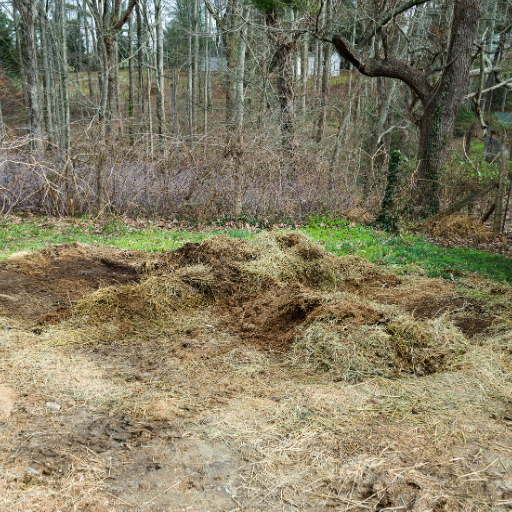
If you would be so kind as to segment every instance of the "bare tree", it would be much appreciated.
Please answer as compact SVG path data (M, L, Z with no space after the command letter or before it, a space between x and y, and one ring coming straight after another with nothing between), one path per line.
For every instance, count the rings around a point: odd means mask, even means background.
M374 77L382 76L399 79L407 84L423 105L423 112L416 120L420 130L420 141L418 151L418 186L416 202L424 214L438 212L440 204L439 189L444 155L453 126L454 119L458 109L465 98L472 59L472 50L480 12L477 0L456 0L451 25L450 38L444 62L439 67L421 70L406 62L391 56L385 43L382 56L366 57L358 51L341 36L337 35L333 36L333 42L340 55L353 64L358 71L367 76ZM411 1L401 5L391 14L395 16L407 8L424 1L420 0L415 2ZM387 15L375 27L383 27L389 15ZM438 74L438 79L432 84L432 77Z

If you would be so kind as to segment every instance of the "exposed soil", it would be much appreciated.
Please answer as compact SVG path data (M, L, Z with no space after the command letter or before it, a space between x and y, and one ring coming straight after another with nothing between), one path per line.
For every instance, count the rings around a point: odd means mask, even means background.
M450 313L454 323L466 336L471 337L475 335L486 331L492 325L493 317L484 301L476 299L461 297L451 297L445 298L441 297L436 299L432 298L430 302L416 301L410 302L404 308L415 317L432 319L440 316L446 313ZM498 313L495 309L494 314Z
M102 287L121 284L138 279L138 272L129 262L134 259L134 253L117 251L116 256L125 258L127 263L109 260L103 251L99 253L78 244L67 244L41 251L32 256L27 255L22 257L0 262L0 316L16 317L34 319L41 317L51 320L67 316L66 314L75 303L89 293Z
M210 511L410 510L414 511L505 510L512 506L512 413L509 381L503 377L510 362L506 335L494 351L490 368L485 348L506 307L461 296L448 281L390 275L358 259L336 260L294 233L278 237L280 251L293 251L284 279L279 280L279 260L262 261L247 241L222 238L207 244L188 244L171 254L149 255L69 244L10 259L0 264L0 495L0 511ZM80 301L99 289L101 297L85 314ZM168 294L167 311L151 307ZM299 281L288 278L302 268L309 274ZM333 285L329 268L339 272ZM89 318L105 306L107 314ZM304 353L297 351L297 340L302 339ZM474 342L475 363L468 363ZM271 266L246 268L246 263ZM428 322L442 318L434 327Z
M312 291L297 284L292 284L281 287L274 287L264 293L235 297L227 301L219 307L225 319L225 325L242 340L257 345L262 348L278 352L287 352L294 339L295 331L298 326L310 323L319 317L327 318L334 323L349 323L355 325L373 325L384 321L385 315L376 311L371 307L346 300L333 305L324 304L321 294Z

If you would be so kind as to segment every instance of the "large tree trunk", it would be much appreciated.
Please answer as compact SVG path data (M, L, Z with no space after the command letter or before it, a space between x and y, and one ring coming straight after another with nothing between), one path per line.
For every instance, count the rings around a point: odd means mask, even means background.
M458 110L464 99L467 89L469 73L471 66L471 52L476 31L479 14L478 4L472 0L458 0L455 5L452 24L451 39L447 60L451 63L445 70L439 82L424 104L424 113L419 123L420 133L420 141L418 151L418 184L416 198L416 202L421 214L434 214L438 212L440 207L440 193L443 165L447 146L452 133L454 120Z
M290 39L285 35L273 32L269 32L269 38L273 42L275 50L274 56L277 66L278 91L280 107L280 123L282 138L282 144L283 148L290 158L294 158L297 148L295 114L295 88L293 67L298 41L297 37ZM273 11L266 13L266 21L268 27L275 28L280 28L280 23L277 12Z
M43 146L41 138L43 131L43 111L41 99L41 93L38 72L35 32L36 0L15 0L15 5L22 19L22 31L24 60L27 77L27 83L30 114L30 126L35 148L41 150Z
M297 149L295 114L295 89L293 75L293 61L295 53L296 42L288 42L282 44L279 49L277 54L278 70L278 88L281 112L280 119L282 138L282 144L284 149L293 158Z

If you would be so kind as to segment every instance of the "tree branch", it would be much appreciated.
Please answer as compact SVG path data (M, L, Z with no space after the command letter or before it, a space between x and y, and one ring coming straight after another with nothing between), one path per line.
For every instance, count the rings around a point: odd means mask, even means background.
M209 2L208 0L204 0L205 4L205 5L207 9L211 15L219 25L219 27L223 30L225 30L225 26L224 22L213 8Z
M509 87L509 84L512 85L512 78L511 78L497 84L492 87L485 89L481 91L481 95L492 91L505 86L505 87ZM472 98L478 95L479 91L472 93L465 96L464 99L465 100Z
M332 41L340 55L353 65L361 74L371 77L377 77L379 76L399 79L408 85L418 96L423 103L425 103L433 88L430 84L426 75L421 72L417 69L404 62L394 58L382 59L375 57L364 61L362 56L341 36L335 34Z
M120 20L113 27L115 31L119 31L121 29L128 19L133 9L137 3L138 0L130 0L130 2L124 14Z
M421 5L427 2L429 0L410 0L402 4L397 7L391 12L386 15L375 25L373 29L367 31L363 38L358 44L358 46L363 46L367 44L385 25L395 17L407 10L415 6Z

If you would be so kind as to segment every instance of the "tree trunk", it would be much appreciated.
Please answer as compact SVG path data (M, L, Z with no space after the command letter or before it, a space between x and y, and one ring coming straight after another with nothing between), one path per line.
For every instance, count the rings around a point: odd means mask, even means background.
M496 233L501 233L502 229L503 211L503 200L505 195L506 187L507 168L509 157L509 153L507 149L503 149L501 153L500 167L498 187L495 204L495 213L493 225L493 231ZM506 137L502 142L504 148L506 148L507 144Z
M282 144L283 148L290 158L295 158L297 148L295 116L295 89L293 69L293 62L295 57L298 38L290 39L285 35L277 34L269 31L269 35L274 44L275 50L274 56L277 66L278 91L280 107L280 123L282 138ZM266 13L266 25L273 28L280 28L280 23L277 12L273 11Z
M227 66L225 88L226 94L226 129L228 133L228 142L232 134L235 111L236 94L235 85L236 81L235 78L237 61L236 48L237 37L236 30L239 0L228 0L225 17L225 26L223 32L223 37L226 54L226 64Z
M192 122L193 130L196 131L197 117L197 105L199 105L199 34L198 36L199 28L199 0L193 0L192 25L193 32L192 45L192 93Z
M15 0L16 7L22 18L22 31L24 60L27 76L28 95L30 112L30 124L34 147L40 151L43 147L41 136L43 132L43 111L41 99L41 92L38 73L38 66L36 45L35 32L36 0Z
M60 143L65 152L70 148L70 119L69 100L68 77L67 43L66 22L66 5L65 0L59 0L59 9L58 13L59 23L59 36L60 58L60 77L61 99L61 134L62 134Z
M155 11L156 33L156 75L157 97L156 99L157 129L160 136L160 144L164 144L162 136L164 134L165 120L164 89L164 59L163 36L162 9L162 0L155 0Z
M49 48L47 36L47 21L46 14L43 3L39 2L39 21L40 29L41 51L43 67L44 110L44 118L48 139L52 145L55 143L53 128L53 116L52 99L54 95L53 81L50 70Z
M138 90L139 104L139 114L143 114L145 110L144 78L143 75L143 47L142 22L140 8L138 3L135 8L136 9L137 29L137 55L138 77L138 84L139 92Z
M316 138L316 143L321 143L324 135L326 116L326 106L329 90L329 82L331 70L331 45L327 44L324 49L323 56L322 84L321 88L320 109L318 123L318 128ZM325 14L327 19L330 19L331 15L331 0L326 0L325 9L326 9Z
M210 97L211 86L210 81L210 66L209 43L209 37L210 25L209 16L208 12L205 12L205 28L208 35L205 40L205 49L204 72L203 102L204 109L203 116L203 134L206 136L208 131L208 113ZM206 143L206 137L205 138L205 145Z
M5 129L3 120L2 107L1 102L1 98L0 100L0 139L3 139L3 138L5 134ZM1 140L0 141L1 143Z
M18 18L16 4L17 3L13 2L13 21L15 28L15 41L17 54L17 58L19 63L20 69L20 79L22 91L23 103L26 108L30 108L30 102L29 97L27 80L26 67L21 41L22 35L21 36L20 24Z
M420 139L418 155L417 185L415 199L418 215L436 214L439 210L440 204L439 190L445 152L452 129L455 116L465 98L470 70L473 44L480 12L476 0L456 0L454 9L450 40L445 65L440 78L435 86L431 84L429 75L398 59L389 57L383 58L377 56L365 60L343 37L335 35L333 41L340 55L353 64L364 75L373 77L382 76L399 79L406 83L416 94L424 105L424 113L419 121Z
M306 104L307 92L309 69L309 57L308 53L309 45L309 34L305 34L302 39L301 50L301 98L300 96L301 104L300 109L302 117L302 121L305 122L306 112Z
M133 40L133 17L131 13L128 20L128 48L129 60L128 64L129 70L129 84L128 111L128 115L130 144L134 144L134 134L133 125L135 94L134 73Z
M92 102L94 102L94 88L91 69L92 67L92 56L90 51L89 36L89 29L87 20L87 16L85 6L85 1L83 6L84 18L84 31L86 48L87 60L87 73L88 79L89 97Z
M283 147L290 157L294 157L297 149L295 115L295 90L293 76L293 60L295 53L295 42L290 42L282 44L278 51L277 59L278 63L278 87L281 113L280 120Z
M239 34L235 89L236 93L235 98L235 111L236 139L233 150L233 169L234 195L233 212L235 216L240 216L242 212L242 196L243 168L241 159L243 151L243 132L244 110L244 86L245 60L247 44L246 40L247 32L247 26L245 23ZM245 6L243 12L243 20L247 19L249 15L249 7Z

